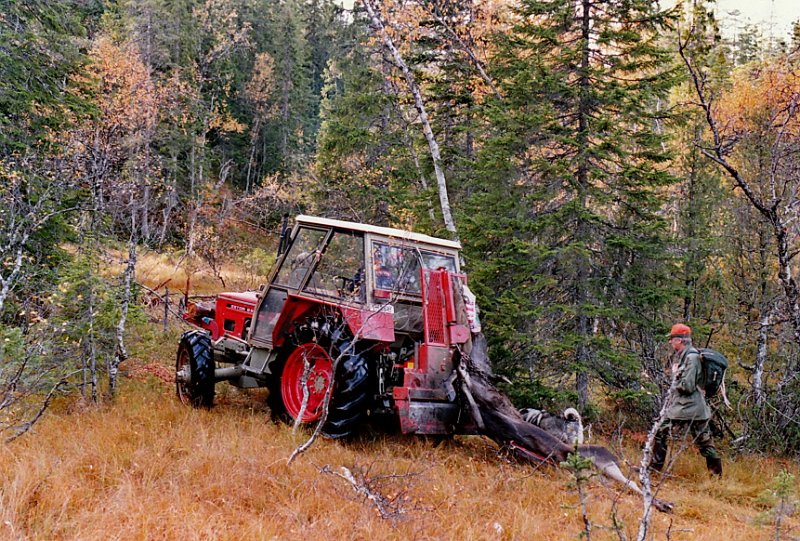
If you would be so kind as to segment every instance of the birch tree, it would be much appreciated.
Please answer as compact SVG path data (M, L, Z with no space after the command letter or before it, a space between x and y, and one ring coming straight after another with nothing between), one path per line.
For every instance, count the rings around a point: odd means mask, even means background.
M438 143L431 127L421 90L403 57L400 53L388 31L376 0L363 0L364 6L371 20L374 29L380 37L384 45L391 55L396 65L401 71L414 100L414 104L425 136L427 140L437 182L440 207L446 229L457 238L456 225L451 211L446 179L441 164L441 156Z
M796 176L798 140L800 136L800 118L797 113L800 102L800 70L796 57L788 54L766 63L751 65L739 73L740 86L734 86L734 92L746 93L746 108L729 107L727 119L722 117L719 91L715 89L709 72L702 67L694 46L697 27L691 26L682 34L679 50L695 90L696 104L702 111L711 134L711 144L697 143L704 155L719 166L753 208L770 225L774 256L777 260L778 278L784 291L786 312L794 331L794 339L800 346L800 291L794 269L797 254L798 192L800 187ZM749 142L761 145L768 165L759 176L747 174L736 153Z

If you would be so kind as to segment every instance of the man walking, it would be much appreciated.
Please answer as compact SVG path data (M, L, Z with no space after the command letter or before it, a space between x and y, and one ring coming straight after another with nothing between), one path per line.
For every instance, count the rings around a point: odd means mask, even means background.
M657 432L650 467L654 470L660 471L665 463L670 435L683 437L690 433L701 454L705 457L708 470L715 475L722 476L722 462L714 446L709 424L711 413L700 386L702 382L702 370L700 353L692 346L691 328L684 324L674 324L669 335L669 342L674 350L673 358L678 357L671 367L676 379L675 395L671 397L672 402L667 411L666 419Z

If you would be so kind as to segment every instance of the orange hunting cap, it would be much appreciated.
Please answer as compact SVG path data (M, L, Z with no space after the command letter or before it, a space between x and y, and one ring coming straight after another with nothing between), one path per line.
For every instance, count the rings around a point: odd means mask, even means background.
M692 331L690 327L682 323L678 323L673 325L669 334L668 338L680 337L682 338L691 336Z

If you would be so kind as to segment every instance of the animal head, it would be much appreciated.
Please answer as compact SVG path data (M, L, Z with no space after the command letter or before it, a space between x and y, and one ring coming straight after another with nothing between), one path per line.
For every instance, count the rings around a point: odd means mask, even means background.
M572 445L580 445L584 443L584 438L582 420L581 416L575 408L567 408L563 413L565 421L564 429L565 439Z

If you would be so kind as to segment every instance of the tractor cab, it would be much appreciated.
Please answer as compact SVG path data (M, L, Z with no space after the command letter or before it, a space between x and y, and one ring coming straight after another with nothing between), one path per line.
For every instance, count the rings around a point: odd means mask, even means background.
M459 270L459 243L396 229L301 215L297 217L288 248L281 256L271 274L256 311L255 323L249 338L251 346L271 349L281 345L286 326L297 319L299 312L314 306L324 305L342 310L352 331L360 338L394 341L394 333L423 333L421 269L443 269L457 274Z

